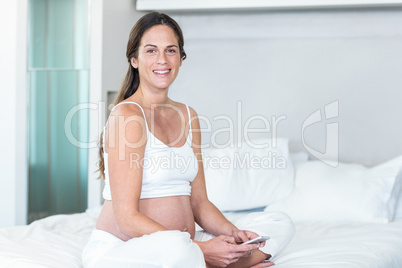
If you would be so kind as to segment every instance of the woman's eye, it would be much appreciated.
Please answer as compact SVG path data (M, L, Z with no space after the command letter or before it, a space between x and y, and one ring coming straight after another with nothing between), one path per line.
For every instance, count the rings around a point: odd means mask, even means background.
M149 54L153 54L156 53L156 50L152 49L151 49L147 50L148 55Z
M167 54L175 54L176 52L176 50L174 49L168 49L167 52Z

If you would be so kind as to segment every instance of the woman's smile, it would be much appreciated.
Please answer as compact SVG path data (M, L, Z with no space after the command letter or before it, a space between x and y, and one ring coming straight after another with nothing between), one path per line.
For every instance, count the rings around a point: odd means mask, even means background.
M157 74L155 75L161 76L163 77L168 75L171 71L171 69L155 69L157 70L153 70L153 73Z

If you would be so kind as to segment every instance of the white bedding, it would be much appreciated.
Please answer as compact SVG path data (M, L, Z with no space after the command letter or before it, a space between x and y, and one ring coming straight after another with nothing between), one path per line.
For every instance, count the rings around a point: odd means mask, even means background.
M402 267L402 220L386 224L376 223L331 225L320 223L300 223L296 225L296 233L294 238L287 248L274 259L277 268L300 267L325 267L329 268L350 267L365 267L372 268L376 267L397 268ZM0 229L0 267L81 267L81 252L95 224L97 211L88 211L90 212L71 215L58 215L37 221L28 226L23 226L4 229ZM232 219L233 214L227 216Z
M377 223L347 224L330 226L329 224L317 223L298 223L296 226L296 233L293 240L278 257L275 261L278 268L303 267L345 267L350 268L354 267L359 268L365 267L370 268L378 267L387 268L393 268L402 267L402 221L385 224Z
M27 226L21 226L4 229L0 229L0 267L57 267L61 268L66 267L81 267L81 251L88 240L91 232L95 225L96 217L95 213L82 213L70 215L58 215L39 220Z
M278 268L310 267L335 268L343 267L350 268L398 268L402 267L402 185L402 155L375 167L369 168L353 164L339 164L336 170L318 161L308 161L305 157L301 161L292 156L292 163L287 166L291 171L295 166L294 189L288 197L277 200L269 200L264 196L272 193L265 189L288 192L293 186L287 183L282 186L280 178L287 175L293 180L293 172L275 172L259 173L253 169L240 170L235 176L230 168L227 173L217 173L215 177L220 179L224 175L232 179L237 176L238 180L229 189L230 197L223 197L220 203L221 208L232 209L230 195L252 203L243 204L247 209L263 204L267 205L266 210L276 210L286 212L297 223L295 236L289 245L273 260ZM81 267L81 252L87 242L101 208L96 208L80 214L52 216L35 222L28 226L0 229L0 267L47 267L68 268ZM212 175L210 170L209 196L220 197L221 184ZM242 213L225 213L230 221ZM283 151L287 153L287 143L282 141ZM256 199L251 195L256 192L261 192ZM217 169L216 172L223 172L223 169ZM254 149L253 155L259 155ZM255 177L262 178L256 182ZM236 205L235 209L242 209ZM395 217L399 221L392 221Z

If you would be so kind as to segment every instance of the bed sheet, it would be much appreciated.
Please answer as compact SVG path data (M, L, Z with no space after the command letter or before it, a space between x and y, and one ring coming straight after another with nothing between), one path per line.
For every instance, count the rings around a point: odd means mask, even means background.
M51 216L41 220L36 221L27 226L20 226L4 229L0 229L0 267L24 267L34 267L69 268L82 267L81 262L81 254L82 250L89 239L90 234L95 225L96 219L96 213L89 212L69 215L61 215Z
M295 237L285 250L273 260L278 268L311 267L335 268L343 267L352 268L363 267L374 268L378 267L397 268L402 267L402 221L398 221L387 224L364 224L348 223L333 225L313 222L297 224ZM81 267L81 252L88 240L91 232L94 228L98 211L93 210L84 213L69 215L58 215L37 221L27 226L21 226L4 229L0 229L0 267L64 267L68 268ZM240 214L229 213L225 215L230 219L240 216Z
M278 268L317 267L334 267L360 268L364 267L371 268L395 268L402 267L402 221L397 221L386 224L378 223L366 223L360 224L356 223L334 224L331 225L322 223L298 223L296 226L296 233L292 241L277 258L273 260L277 265Z

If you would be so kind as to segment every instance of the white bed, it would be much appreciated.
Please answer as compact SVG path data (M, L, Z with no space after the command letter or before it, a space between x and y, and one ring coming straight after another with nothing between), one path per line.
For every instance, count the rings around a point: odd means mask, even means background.
M288 246L274 261L277 268L304 267L319 267L336 268L343 267L398 268L402 267L402 221L397 221L386 224L378 223L353 223L337 225L309 222L296 224L296 232L292 241ZM51 267L66 268L81 267L80 254L95 224L96 216L96 211L71 215L58 215L37 221L28 226L17 227L0 230L0 267Z
M303 267L316 267L337 268L341 267L394 268L402 267L402 204L400 196L402 181L400 169L402 165L402 157L398 157L376 167L368 168L355 164L341 164L335 169L319 161L306 161L304 155L289 155L287 148L287 140L278 141L278 145L274 150L276 154L292 160L288 162L286 168L278 169L238 168L218 169L210 168L206 165L207 186L210 198L223 211L237 211L224 213L228 218L232 219L250 210L262 209L261 204L268 210L280 210L289 214L295 220L296 232L290 244L273 260L278 268ZM27 226L0 229L0 267L81 267L81 252L95 226L96 218L101 208L97 207L78 214L53 216L34 222ZM267 149L255 150L245 147L242 152L236 149L226 149L222 151L206 150L205 158L216 156L233 155L234 150L240 155L251 151L253 156L263 156ZM231 187L222 188L222 185L231 182ZM230 193L235 199L229 200Z

